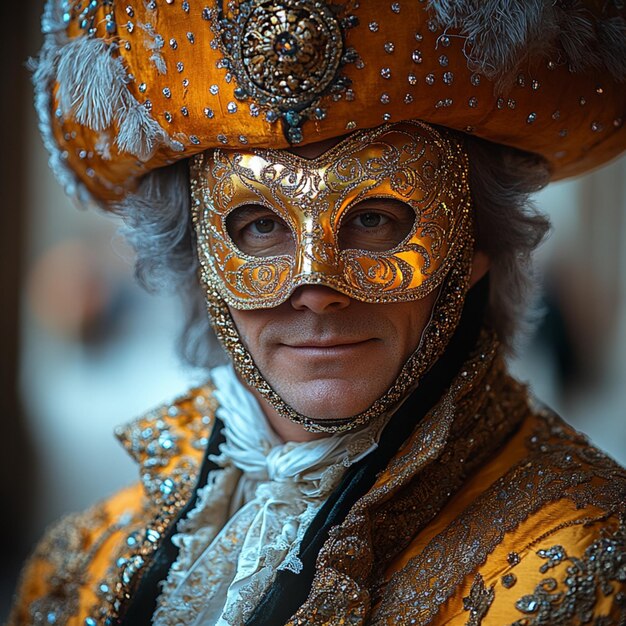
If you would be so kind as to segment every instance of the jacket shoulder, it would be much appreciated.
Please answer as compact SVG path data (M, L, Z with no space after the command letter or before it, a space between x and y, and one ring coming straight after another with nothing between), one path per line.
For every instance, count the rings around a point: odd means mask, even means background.
M116 430L116 435L129 454L139 465L141 481L82 512L70 514L54 524L48 529L23 568L9 621L9 626L50 623L60 626L80 626L100 623L91 615L110 616L130 584L159 544L163 530L176 516L194 486L205 447L213 425L216 406L212 387L207 385L192 389L172 402L163 404Z
M533 413L498 455L476 473L427 530L416 537L388 571L384 594L375 611L375 624L391 623L400 616L406 622L442 624L553 626L584 624L621 624L620 619L626 619L626 471L551 412Z

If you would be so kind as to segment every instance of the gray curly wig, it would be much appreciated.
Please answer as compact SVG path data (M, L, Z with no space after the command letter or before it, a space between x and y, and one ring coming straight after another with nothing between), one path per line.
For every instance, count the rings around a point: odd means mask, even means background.
M491 261L489 319L507 349L513 351L516 337L525 320L533 283L531 268L531 253L543 239L549 227L549 221L537 211L530 199L531 195L547 184L549 177L548 164L540 157L468 136L465 140L470 166L470 186L474 200L477 247L488 255ZM190 208L188 162L184 160L148 174L135 194L129 196L114 208L125 220L124 234L136 251L135 273L140 283L150 292L174 292L183 300L186 311L186 319L179 346L183 359L194 366L210 367L224 360L225 356L210 326L197 273L198 266Z

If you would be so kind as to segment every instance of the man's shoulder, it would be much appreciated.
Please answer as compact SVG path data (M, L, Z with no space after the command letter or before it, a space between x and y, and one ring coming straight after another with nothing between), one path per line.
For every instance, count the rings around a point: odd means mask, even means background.
M407 621L428 616L434 623L499 625L506 624L580 624L605 617L608 625L626 617L626 471L550 410L532 411L519 429L489 462L480 468L424 531L417 535L387 571L385 589L375 613L380 622L400 616Z
M506 480L512 480L518 475L526 473L534 477L534 483L537 493L542 493L542 499L558 500L563 499L573 502L578 509L588 506L594 506L610 512L626 507L626 469L604 452L592 444L586 436L578 431L552 411L543 408L534 413L526 428L524 442L525 456L510 468L505 476Z
M195 485L206 446L215 421L216 403L211 385L207 384L190 390L172 401L164 403L116 429L116 436L139 466L139 481L81 512L69 514L49 527L24 566L20 579L9 624L14 625L44 623L71 624L75 618L78 624L98 623L92 607L106 607L115 603L125 581L129 581L160 543L162 531L178 513Z
M472 474L457 495L451 499L451 506L463 511L480 509L500 503L508 518L512 520L518 512L521 519L551 503L560 503L559 506L574 506L578 511L590 506L610 514L626 507L626 470L615 460L591 443L585 435L578 431L553 411L543 406L530 406L530 410L515 432Z

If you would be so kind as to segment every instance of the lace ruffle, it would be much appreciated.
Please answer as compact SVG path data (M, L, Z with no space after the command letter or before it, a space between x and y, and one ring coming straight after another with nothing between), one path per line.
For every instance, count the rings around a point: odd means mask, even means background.
M214 369L211 375L217 387L216 396L220 404L217 413L224 423L225 442L220 448L220 455L214 459L220 467L209 474L207 485L199 491L197 505L179 524L173 540L180 553L164 582L153 619L153 626L234 626L242 623L249 617L259 600L271 585L278 570L301 571L302 565L298 557L300 544L309 525L348 467L376 448L383 423L382 419L359 431L303 443L282 442L270 428L256 399L239 383L230 365Z

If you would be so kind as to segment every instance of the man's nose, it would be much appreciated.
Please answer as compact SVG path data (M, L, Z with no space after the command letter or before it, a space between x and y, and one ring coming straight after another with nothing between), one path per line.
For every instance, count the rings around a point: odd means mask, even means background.
M297 288L291 296L290 301L293 308L297 310L303 310L307 309L318 314L330 313L344 309L350 304L350 297L335 290L329 287L318 285L305 285Z

